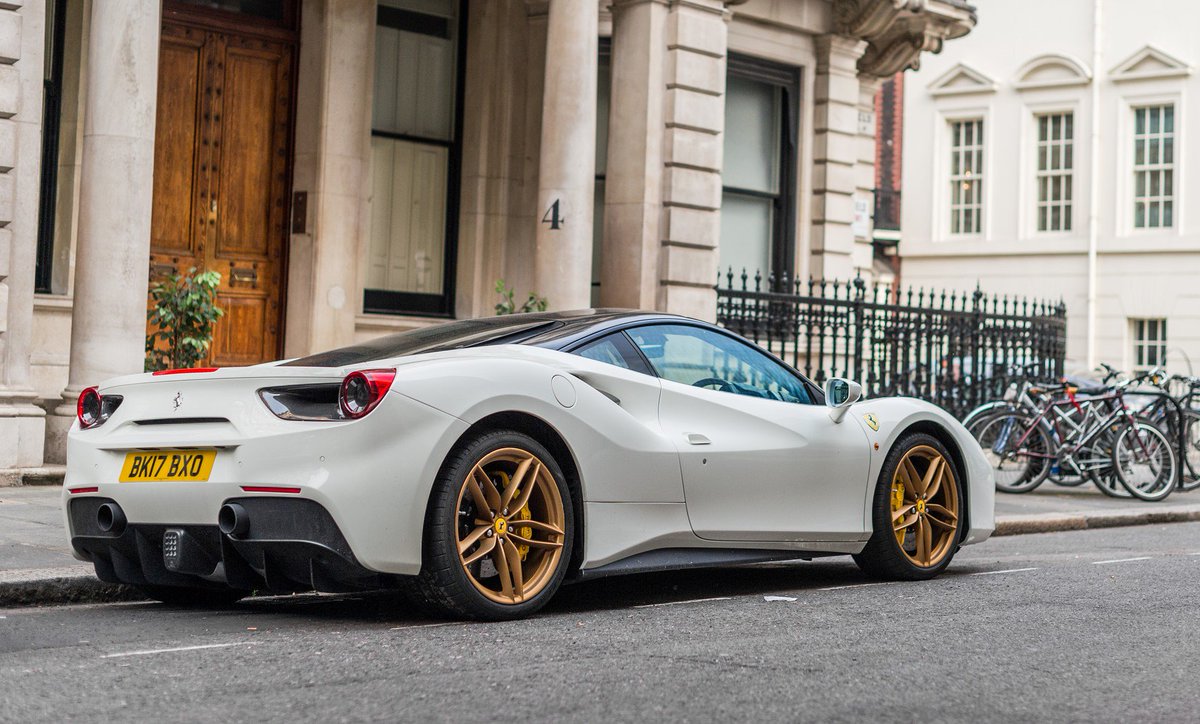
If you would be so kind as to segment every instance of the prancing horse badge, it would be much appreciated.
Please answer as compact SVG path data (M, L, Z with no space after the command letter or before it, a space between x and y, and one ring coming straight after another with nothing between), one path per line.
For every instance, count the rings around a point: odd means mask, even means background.
M864 415L864 419L868 426L874 431L878 431L879 427L879 422L875 415L871 413Z

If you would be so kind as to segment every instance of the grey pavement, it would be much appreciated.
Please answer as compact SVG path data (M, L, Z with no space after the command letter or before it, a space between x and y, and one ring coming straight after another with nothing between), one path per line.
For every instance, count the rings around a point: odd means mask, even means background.
M18 722L85 721L476 721L495 718L540 721L1114 721L1195 721L1200 694L1190 675L1200 666L1196 619L1200 570L1200 522L1002 537L961 551L943 577L914 583L869 583L847 559L606 579L567 586L543 613L529 620L495 624L432 622L412 615L397 598L386 596L306 596L252 599L225 610L187 610L149 603L0 608L0 720Z

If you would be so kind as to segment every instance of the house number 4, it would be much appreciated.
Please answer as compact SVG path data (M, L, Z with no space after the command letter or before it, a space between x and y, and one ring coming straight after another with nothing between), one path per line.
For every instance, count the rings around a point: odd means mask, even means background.
M541 222L549 224L551 230L555 230L559 229L565 225L565 220L560 214L560 199L555 199L542 217Z

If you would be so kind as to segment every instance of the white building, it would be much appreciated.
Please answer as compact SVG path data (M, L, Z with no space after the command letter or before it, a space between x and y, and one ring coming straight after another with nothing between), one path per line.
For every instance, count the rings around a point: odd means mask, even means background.
M980 0L978 29L906 77L901 256L903 282L917 286L973 288L978 280L987 291L1065 300L1068 308L1068 370L1089 368L1102 361L1127 369L1145 369L1165 362L1171 371L1200 373L1200 220L1200 178L1190 179L1186 170L1200 166L1200 112L1187 104L1200 93L1200 78L1193 71L1200 58L1200 5L1188 0Z

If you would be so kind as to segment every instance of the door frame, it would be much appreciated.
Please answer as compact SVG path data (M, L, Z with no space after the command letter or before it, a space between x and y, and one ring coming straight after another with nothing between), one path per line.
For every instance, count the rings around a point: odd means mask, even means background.
M292 48L289 72L290 84L290 97L286 138L286 168L284 186L286 191L283 210L285 225L280 251L279 298L276 323L278 331L275 347L271 352L276 360L282 357L285 346L292 210L292 199L294 188L295 140L300 42L301 2L297 0L283 0L285 20L281 25L267 19L220 9L207 8L177 0L163 0L161 22L190 26L201 29L253 38L261 38L289 44Z

